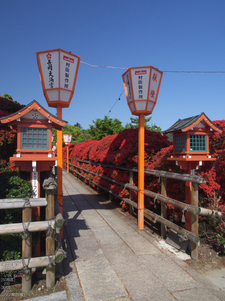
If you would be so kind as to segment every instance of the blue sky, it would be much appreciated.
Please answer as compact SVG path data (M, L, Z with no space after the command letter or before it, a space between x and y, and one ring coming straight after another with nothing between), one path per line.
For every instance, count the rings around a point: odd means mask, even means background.
M60 48L80 56L81 60L74 96L68 109L63 109L63 119L72 125L79 122L85 130L92 121L107 115L111 118L119 118L124 125L130 121L131 114L124 93L118 101L119 96L123 91L122 75L128 67L143 66L153 66L164 72L157 103L152 114L152 122L165 130L171 126L177 119L193 116L203 112L212 120L221 120L225 118L225 0L217 0L109 0L69 0L65 1L53 0L1 0L0 5L1 16L0 21L0 94L8 93L18 102L26 105L34 99L55 115L56 109L48 107L42 90L37 63L36 52ZM221 73L195 73L165 72L166 71L224 71ZM125 69L103 68L95 68L85 64L120 67Z

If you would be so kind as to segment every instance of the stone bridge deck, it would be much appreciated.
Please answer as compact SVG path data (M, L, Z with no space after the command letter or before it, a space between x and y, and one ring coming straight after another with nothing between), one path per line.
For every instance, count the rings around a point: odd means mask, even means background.
M164 300L168 301L177 300L208 300L212 301L225 300L225 291L212 283L176 255L168 251L160 242L159 238L155 237L147 230L138 230L136 223L135 223L102 199L101 197L70 174L63 172L64 218L68 220L65 227L63 243L67 256L63 263L69 295L69 300L104 301L109 300L126 301L130 300L145 301Z

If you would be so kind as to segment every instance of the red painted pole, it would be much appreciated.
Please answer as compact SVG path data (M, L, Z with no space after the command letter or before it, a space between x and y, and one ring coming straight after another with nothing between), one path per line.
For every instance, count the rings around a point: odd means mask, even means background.
M69 145L67 145L67 173L69 173Z
M58 188L58 200L60 207L62 215L63 215L63 198L62 179L62 171L63 167L62 148L62 128L61 130L57 130L57 170ZM62 106L57 106L57 117L62 119ZM61 238L63 238L63 231L61 231Z
M138 154L138 228L140 229L144 229L144 136L145 132L144 125L144 114L140 114L139 117L139 135Z

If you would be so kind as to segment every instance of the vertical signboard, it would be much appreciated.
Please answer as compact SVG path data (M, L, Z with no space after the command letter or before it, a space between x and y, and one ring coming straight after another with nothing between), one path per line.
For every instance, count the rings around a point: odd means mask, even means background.
M35 198L39 198L38 193L38 172L35 171L35 173L33 170L32 175L32 185L33 193L32 197Z

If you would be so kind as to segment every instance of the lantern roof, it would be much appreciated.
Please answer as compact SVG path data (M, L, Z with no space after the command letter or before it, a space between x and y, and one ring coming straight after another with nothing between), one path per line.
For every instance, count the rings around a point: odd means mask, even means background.
M15 124L23 118L25 118L28 116L29 119L47 119L49 123L52 123L52 126L57 129L60 129L66 125L67 121L65 121L59 118L52 114L43 107L35 100L32 101L32 102L18 111L4 117L0 118L0 122L4 124L8 124L11 123L12 125Z
M215 125L203 112L198 115L191 117L183 119L178 119L171 127L164 131L163 132L164 134L176 132L180 131L185 132L186 132L193 129L203 128L207 128L207 127L216 132L222 133L222 130L216 125Z

